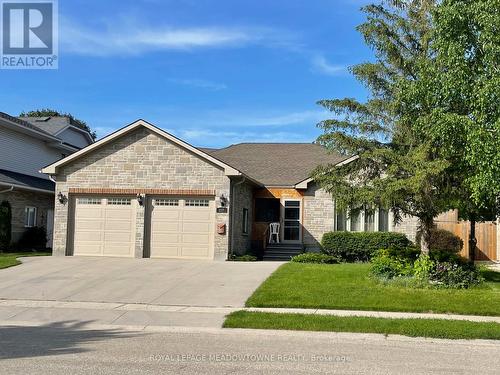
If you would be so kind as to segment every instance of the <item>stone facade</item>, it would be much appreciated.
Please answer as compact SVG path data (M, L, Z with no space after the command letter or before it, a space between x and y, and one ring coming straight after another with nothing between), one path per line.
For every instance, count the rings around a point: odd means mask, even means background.
M240 179L231 181L232 185L231 209L233 214L233 220L231 245L233 254L241 255L246 253L250 250L251 246L253 214L253 184L243 181ZM248 209L248 232L243 234L243 210Z
M221 194L229 196L230 181L220 166L214 165L145 128L139 128L62 167L56 176L56 193L61 192L70 199L63 204L56 202L55 215L54 255L65 255L70 247L68 240L68 221L71 217L71 210L74 194L70 194L70 189L94 188L111 189L160 189L191 190L196 189L215 192L216 203ZM144 206L137 208L136 257L143 257L144 233ZM228 246L227 230L225 235L215 234L215 259L226 259ZM215 223L225 223L229 225L227 213L216 213Z
M0 201L7 201L10 203L12 211L12 233L11 240L13 244L18 241L22 234L26 230L25 223L25 208L28 206L37 208L37 213L36 226L42 227L47 229L47 211L54 208L54 195L49 193L45 193L23 190L14 189L13 191L0 194Z
M307 251L319 251L321 239L324 233L334 230L334 221L335 205L331 195L324 190L320 188L317 184L311 183L306 191L305 191L303 199L303 242Z
M392 228L389 229L392 231L401 233L406 234L409 240L415 243L416 235L419 227L418 218L413 216L404 216L401 222L397 224L392 224Z

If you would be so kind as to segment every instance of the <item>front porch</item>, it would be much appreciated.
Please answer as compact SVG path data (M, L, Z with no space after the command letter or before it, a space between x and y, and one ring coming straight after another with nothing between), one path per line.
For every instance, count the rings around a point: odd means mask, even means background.
M253 200L254 214L252 226L252 246L254 251L262 256L264 260L288 260L293 256L302 252L304 247L303 242L304 235L303 218L303 195L299 190L286 188L270 188L255 190Z

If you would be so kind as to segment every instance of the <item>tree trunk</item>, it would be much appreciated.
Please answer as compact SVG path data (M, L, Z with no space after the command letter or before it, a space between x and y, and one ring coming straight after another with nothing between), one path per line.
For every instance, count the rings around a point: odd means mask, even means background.
M469 245L469 252L468 254L469 260L473 262L475 259L475 250L477 243L476 235L475 234L475 230L476 222L474 217L473 216L470 220L470 231L468 243Z
M431 230L433 226L433 220L420 219L420 224L421 238L420 242L421 250L422 253L428 255L430 251Z

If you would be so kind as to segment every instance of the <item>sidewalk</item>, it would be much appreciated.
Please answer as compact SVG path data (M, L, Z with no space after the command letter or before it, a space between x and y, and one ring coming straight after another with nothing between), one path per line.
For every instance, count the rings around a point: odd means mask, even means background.
M149 327L187 327L220 328L226 315L232 312L241 310L261 312L280 313L310 314L340 316L357 316L404 319L420 318L425 319L465 320L477 322L493 322L500 323L500 317L447 314L364 311L279 308L212 307L141 304L127 304L100 302L73 302L22 300L0 300L0 325L13 325L17 323L23 323L44 324L58 322L81 322L87 324L93 324L110 325L119 327L126 326L140 327L142 329Z

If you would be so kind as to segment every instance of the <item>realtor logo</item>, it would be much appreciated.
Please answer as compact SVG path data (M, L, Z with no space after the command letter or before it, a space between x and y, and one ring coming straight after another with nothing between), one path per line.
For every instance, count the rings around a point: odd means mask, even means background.
M50 0L1 0L1 45L0 68L5 69L58 69L57 2Z

